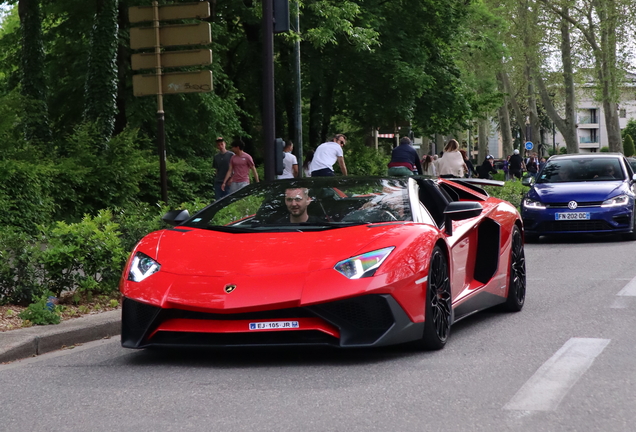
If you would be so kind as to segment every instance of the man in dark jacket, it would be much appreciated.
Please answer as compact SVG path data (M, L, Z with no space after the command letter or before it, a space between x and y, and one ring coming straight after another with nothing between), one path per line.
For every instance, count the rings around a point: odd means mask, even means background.
M412 147L410 138L404 137L400 139L400 143L392 152L391 160L388 165L389 168L388 175L393 176L408 176L413 175L415 171L422 176L423 172L421 162L416 150Z
M509 160L509 169L510 177L514 180L515 177L521 179L522 175L522 170L524 165L523 160L519 153L519 149L515 149L512 155Z
M492 179L491 173L495 174L498 172L494 166L494 158L492 155L488 155L482 164L478 168L478 172L479 178L486 179Z

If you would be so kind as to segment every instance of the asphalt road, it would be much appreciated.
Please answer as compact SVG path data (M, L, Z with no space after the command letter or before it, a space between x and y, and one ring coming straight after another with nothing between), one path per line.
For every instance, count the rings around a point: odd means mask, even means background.
M608 240L553 241L527 245L528 295L524 311L514 314L491 312L479 313L455 325L446 349L436 352L419 352L400 347L377 350L341 351L329 349L300 349L162 352L123 350L118 339L96 341L82 346L0 366L0 431L347 431L634 431L636 425L636 243Z

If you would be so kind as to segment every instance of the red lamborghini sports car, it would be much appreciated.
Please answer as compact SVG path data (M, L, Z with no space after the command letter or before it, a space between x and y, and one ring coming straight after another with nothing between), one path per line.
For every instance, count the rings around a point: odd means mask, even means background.
M214 203L190 217L186 211L171 211L163 219L175 227L148 234L133 250L119 285L124 298L121 341L123 347L201 346L212 347L290 345L327 345L344 348L380 346L410 342L426 349L441 349L448 340L452 323L481 310L497 305L508 311L521 311L525 301L526 283L522 220L512 204L489 196L479 184L502 184L487 180L411 178L331 177L252 184Z

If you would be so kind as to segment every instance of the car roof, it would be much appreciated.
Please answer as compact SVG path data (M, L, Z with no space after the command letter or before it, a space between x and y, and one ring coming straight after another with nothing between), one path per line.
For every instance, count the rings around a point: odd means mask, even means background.
M613 158L621 158L625 156L621 153L616 152L612 153L608 153L605 152L601 153L580 153L574 154L554 155L549 158L550 160L557 159L577 158L581 157L606 158L608 159Z

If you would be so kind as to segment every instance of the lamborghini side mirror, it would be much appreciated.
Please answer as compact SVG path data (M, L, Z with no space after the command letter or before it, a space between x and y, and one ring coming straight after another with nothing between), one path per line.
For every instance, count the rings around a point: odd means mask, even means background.
M188 210L170 210L161 218L166 223L173 226L179 225L189 219L190 217Z

